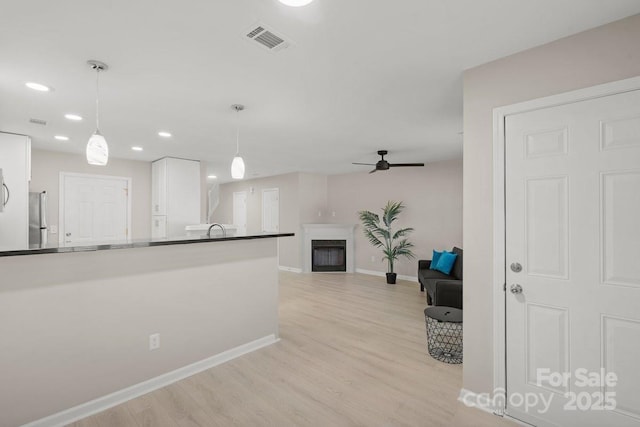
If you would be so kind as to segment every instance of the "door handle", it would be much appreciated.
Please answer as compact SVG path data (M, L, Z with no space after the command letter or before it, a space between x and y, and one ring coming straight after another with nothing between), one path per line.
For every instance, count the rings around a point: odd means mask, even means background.
M518 273L522 271L522 267L520 263L516 262L515 262L510 265L510 268L513 272Z
M511 293L516 294L521 294L523 291L521 285L517 284L512 284L510 288Z
M70 231L69 233L68 231L66 234L67 237L70 237L71 235Z

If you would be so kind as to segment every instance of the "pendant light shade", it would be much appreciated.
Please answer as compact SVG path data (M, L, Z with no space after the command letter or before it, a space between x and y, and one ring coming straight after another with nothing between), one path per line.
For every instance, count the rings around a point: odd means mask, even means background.
M109 151L107 143L103 135L97 130L90 138L87 144L86 150L86 154L87 162L91 165L105 166L108 163Z
M233 160L231 166L231 174L233 179L242 179L244 178L245 170L245 165L243 160L241 156L237 155L236 155Z
M237 149L236 154L232 162L231 167L231 174L233 179L243 179L245 174L245 164L243 159L240 155L239 150L239 120L238 118L237 129ZM243 105L235 104L231 107L236 111L237 115L245 108Z
M86 155L87 161L90 165L105 166L108 162L109 152L108 145L106 140L99 130L99 75L101 71L105 71L109 68L106 64L95 60L86 61L92 69L96 71L96 130L89 139L86 149Z

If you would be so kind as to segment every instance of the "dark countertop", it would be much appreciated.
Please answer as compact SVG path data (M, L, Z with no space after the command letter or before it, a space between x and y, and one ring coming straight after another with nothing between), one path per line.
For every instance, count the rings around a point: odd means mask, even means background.
M285 237L290 237L296 235L293 233L265 233L261 234L239 236L219 237L216 236L209 238L205 236L186 236L181 238L132 240L128 241L89 245L61 246L55 243L48 244L46 247L31 247L27 249L18 250L0 251L0 257L13 256L79 252L81 252L121 249L142 248L146 247L176 245L213 242L245 240Z

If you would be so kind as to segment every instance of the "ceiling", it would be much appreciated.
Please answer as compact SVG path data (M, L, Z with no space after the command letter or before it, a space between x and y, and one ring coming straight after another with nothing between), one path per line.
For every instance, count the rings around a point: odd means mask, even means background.
M99 2L76 0L23 0L3 3L0 19L0 130L31 135L34 148L81 153L95 127L95 73L85 64L89 58L106 62L111 68L101 76L101 131L108 140L112 157L150 161L166 155L203 160L221 182L230 181L229 167L235 151L236 122L241 124L240 149L247 164L247 178L297 171L333 174L368 170L367 166L353 166L351 162L376 162L378 149L388 149L391 162L429 162L462 156L462 70L640 12L639 0L545 0L525 1L493 0L316 0L307 7L289 8L274 0L196 0L181 2L169 0L108 0ZM274 54L247 40L245 34L259 21L292 42L290 47ZM29 80L53 86L53 92L37 92L23 86ZM86 118L80 123L64 119L65 113L77 113ZM230 106L240 102L248 107L237 118ZM47 126L29 124L29 118L46 119ZM156 134L163 129L174 135L166 140ZM54 134L71 137L66 143L54 140ZM143 146L143 152L130 151L132 146Z

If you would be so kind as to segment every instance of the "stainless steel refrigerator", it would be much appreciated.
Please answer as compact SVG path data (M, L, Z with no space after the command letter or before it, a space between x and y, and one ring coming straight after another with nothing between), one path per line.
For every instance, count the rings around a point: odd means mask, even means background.
M47 192L29 192L29 246L44 247L47 245L48 232L47 223Z

